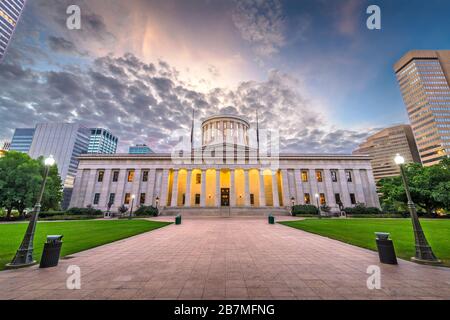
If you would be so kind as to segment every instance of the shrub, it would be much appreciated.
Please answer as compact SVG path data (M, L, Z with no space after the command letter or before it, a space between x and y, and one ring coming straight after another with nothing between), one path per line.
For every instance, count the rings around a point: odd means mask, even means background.
M292 214L295 215L300 215L304 214L309 215L318 215L318 209L316 206L310 205L296 205L292 207Z
M158 216L159 211L156 207L150 206L141 206L135 211L135 215L138 216Z
M101 210L95 209L91 207L85 208L79 208L73 207L66 211L66 214L71 215L93 215L91 216L98 215L102 215L103 213Z
M119 213L124 214L128 211L128 207L126 205L122 204L122 205L118 207L118 209Z
M348 207L343 210L348 214L352 215L353 214L358 215L362 215L367 214L374 215L381 214L381 210L375 207L367 207L363 204L362 203L358 203L355 207Z

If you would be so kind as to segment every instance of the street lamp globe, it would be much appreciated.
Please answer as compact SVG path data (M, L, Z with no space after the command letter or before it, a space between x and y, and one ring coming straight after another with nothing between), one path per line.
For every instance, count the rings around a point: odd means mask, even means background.
M54 155L51 155L44 160L44 164L49 167L54 165L55 164L55 160L53 156Z
M315 198L319 198L319 194L317 192L315 195Z
M130 196L132 197L130 198L135 199L135 195L134 194Z
M401 165L405 163L405 161L404 156L403 158L400 154L396 154L395 158L394 159L394 160L397 165Z

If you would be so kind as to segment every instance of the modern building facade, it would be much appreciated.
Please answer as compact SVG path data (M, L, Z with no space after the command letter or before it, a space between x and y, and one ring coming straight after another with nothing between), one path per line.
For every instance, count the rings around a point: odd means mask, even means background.
M412 131L411 126L407 125L396 125L382 130L368 137L357 149L353 151L353 154L364 154L368 155L372 158L371 162L374 176L376 182L383 178L391 177L400 175L400 170L399 166L395 164L394 159L397 153L402 155L405 159L406 163L416 162L420 163L420 158Z
M12 38L24 8L26 0L0 0L0 63L2 62L7 51L7 49Z
M148 154L153 153L153 150L145 144L137 144L133 146L131 146L130 145L128 154Z
M78 124L64 123L42 123L36 125L34 136L29 152L30 157L35 158L42 156L46 157L50 155L54 156L63 185L64 191L64 197L62 207L66 208L69 204L75 177L77 172L78 162L78 157L82 154L87 153L89 143L90 131L89 129Z
M415 138L423 165L427 166L435 164L445 157L450 156L450 51L443 51L422 50L409 52L404 56L393 66L397 77L412 127Z
M118 142L118 138L111 133L107 130L102 128L90 128L90 136L88 148L88 153L93 154L112 154L116 153Z
M35 129L33 128L16 128L14 132L14 134L11 141L10 150L13 151L17 151L21 152L28 153L32 143L35 131Z
M11 142L9 141L2 141L4 142L0 142L1 148L4 151L9 151L11 146Z
M264 154L249 145L249 134L250 124L244 118L232 115L220 115L205 119L202 124L201 146L171 153L96 155L81 155L70 207L85 207L89 204L104 211L111 202L113 211L123 204L129 205L133 194L135 198L135 205L149 205L158 206L164 214L179 212L198 214L204 213L249 214L280 211L287 213L287 208L294 204L316 204L316 196L321 204L327 204L334 211L338 211L338 205L352 206L358 203L379 207L378 198L369 155Z

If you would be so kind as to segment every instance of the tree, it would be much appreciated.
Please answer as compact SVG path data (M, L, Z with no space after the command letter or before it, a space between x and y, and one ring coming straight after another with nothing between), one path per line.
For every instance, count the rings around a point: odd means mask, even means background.
M4 157L0 158L0 206L5 207L7 211L7 218L9 219L13 209L17 209L22 216L25 209L33 207L37 199L43 180L45 169L42 157L36 160L32 159L26 154L20 152L10 151ZM62 199L61 180L56 165L50 168L45 191L43 197L42 206L43 210L54 209L58 209L59 203Z
M446 158L438 164L424 168L421 164L416 163L405 165L405 173L407 177L413 201L418 205L424 209L429 215L441 208L446 209L450 209L450 159ZM383 203L392 203L399 202L406 203L407 201L405 190L400 175L399 177L387 178L380 180L378 184L382 195L381 199Z

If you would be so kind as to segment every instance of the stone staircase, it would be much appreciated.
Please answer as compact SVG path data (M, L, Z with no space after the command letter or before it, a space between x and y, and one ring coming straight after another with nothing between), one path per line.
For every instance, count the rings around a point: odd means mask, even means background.
M267 216L271 214L275 216L289 216L290 214L289 210L285 208L254 208L236 207L232 208L228 207L221 207L201 208L171 207L169 208L164 208L159 212L163 216L174 216L178 214L182 214L184 216L216 217L251 216Z

